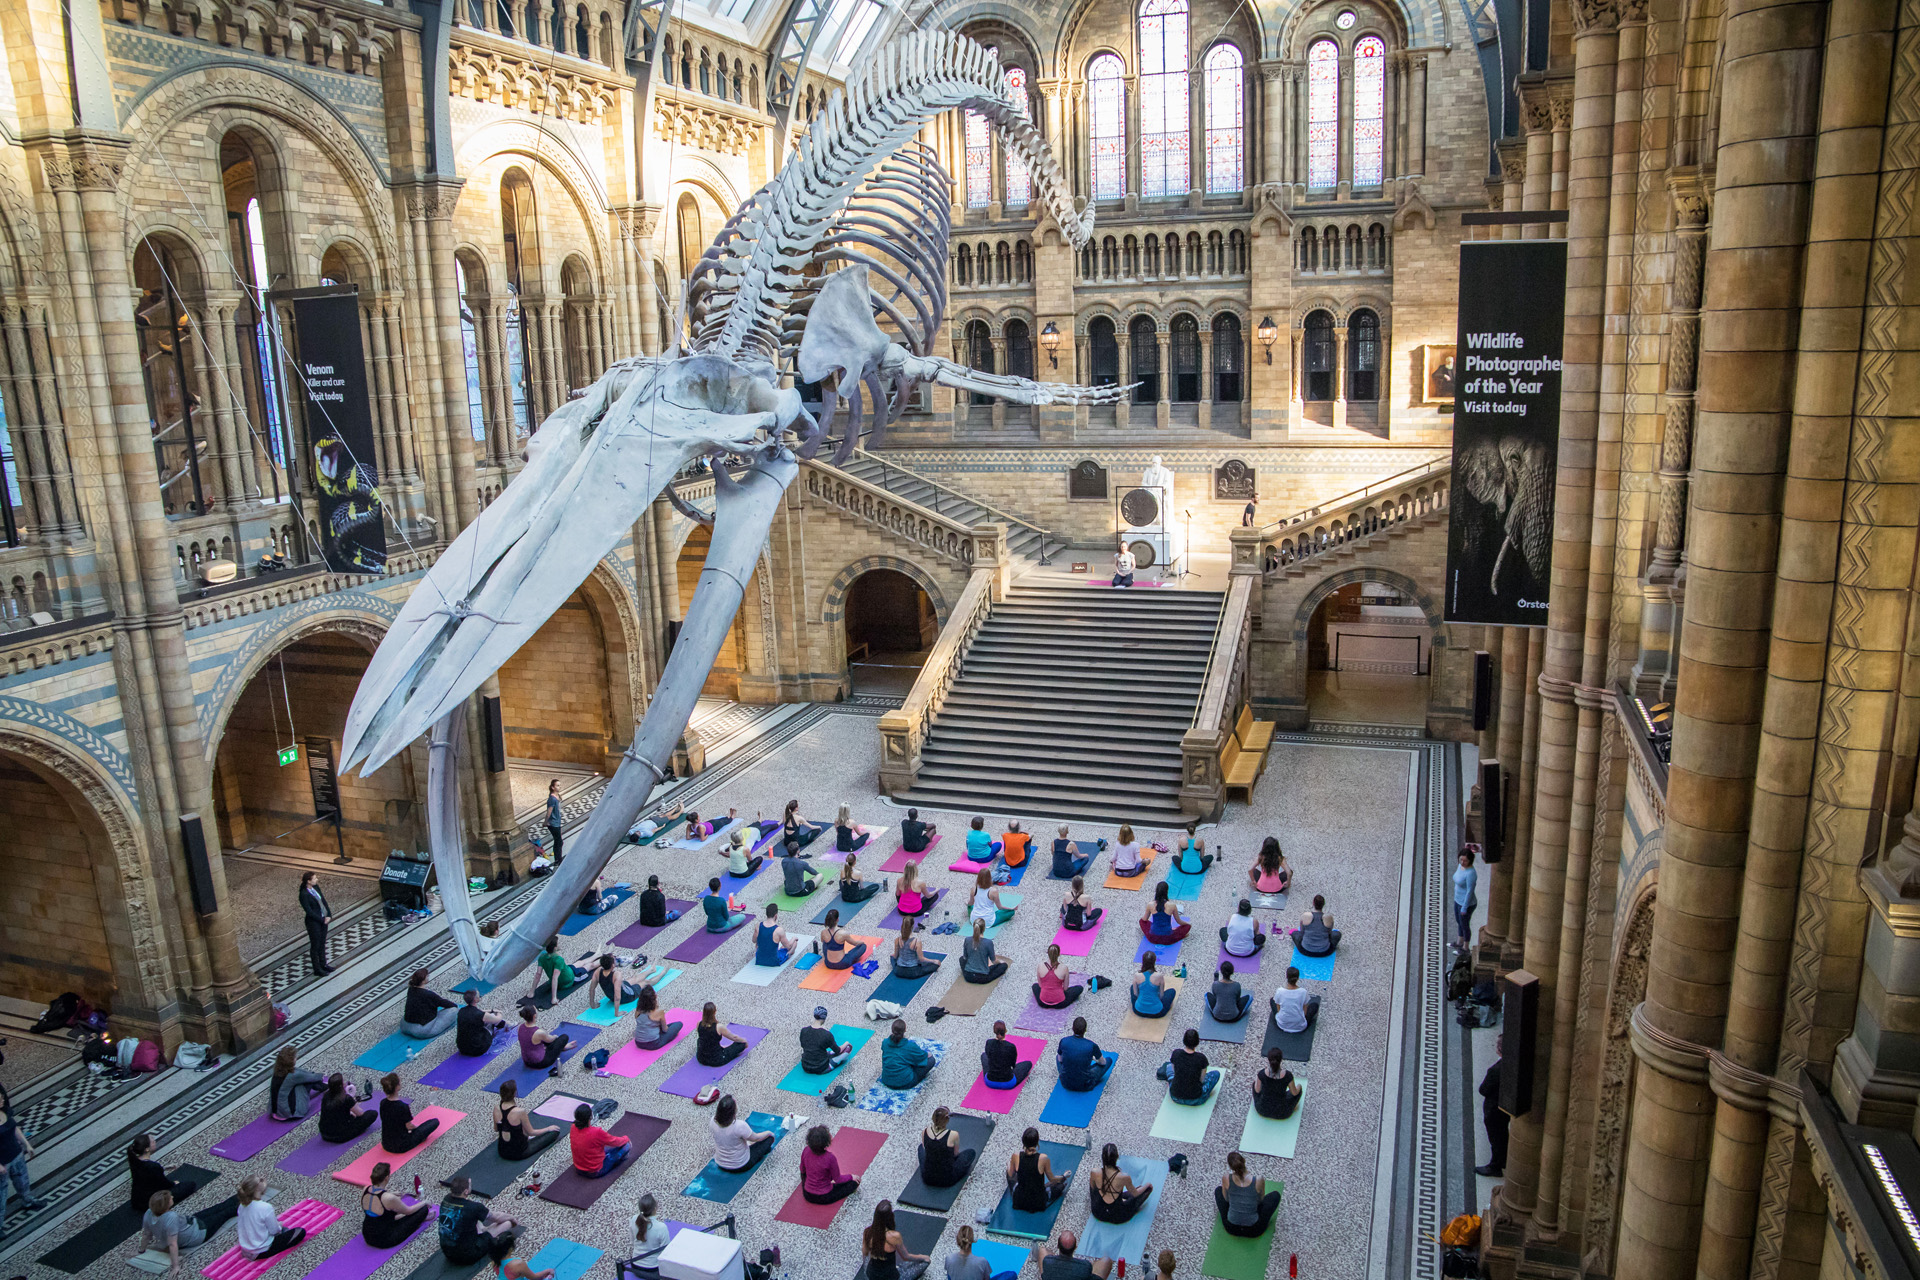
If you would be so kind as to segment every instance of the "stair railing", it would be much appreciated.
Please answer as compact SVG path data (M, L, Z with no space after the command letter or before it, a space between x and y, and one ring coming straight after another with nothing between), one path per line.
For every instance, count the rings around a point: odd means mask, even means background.
M1408 522L1449 509L1451 491L1451 460L1442 458L1379 482L1258 530L1263 570L1271 572L1281 571Z
M1252 613L1260 580L1256 564L1251 571L1241 565L1237 554L1210 654L1192 724L1182 737L1181 809L1192 819L1209 822L1218 820L1224 807L1225 787L1219 757L1246 694ZM1249 546L1257 546L1251 538L1235 538ZM1251 531L1233 530L1236 535Z
M921 767L921 752L934 721L961 672L970 646L991 615L993 605L1006 597L1009 562L1004 526L981 525L975 534L981 541L969 580L901 707L884 713L878 722L881 739L880 790L897 798L913 786Z
M945 495L954 505L967 504L981 509L988 514L984 517L1039 534L1045 540L1069 544L1071 539L1039 525L1031 520L1008 513L979 498L962 493L923 474L893 463L865 449L856 449L855 456L872 462L881 468L882 485L889 493L894 492L889 481L895 471L904 479L929 486L933 491L932 510L939 511L940 495Z
M804 463L806 491L812 498L963 565L972 565L976 540L973 526L896 495L879 486L821 462Z

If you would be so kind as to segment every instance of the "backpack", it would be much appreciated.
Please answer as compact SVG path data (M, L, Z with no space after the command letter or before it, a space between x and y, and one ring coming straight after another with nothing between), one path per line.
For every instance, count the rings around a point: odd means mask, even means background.
M79 994L69 991L61 994L50 1001L46 1010L31 1028L34 1033L40 1034L70 1026L83 1004Z
M132 1038L120 1040L115 1047L116 1066L123 1071L128 1071L132 1069L136 1053L140 1046L140 1041Z
M1456 957L1449 969L1447 979L1447 1000L1452 1001L1465 1000L1473 988L1473 968L1472 959L1469 954L1464 953Z
M831 1108L839 1109L848 1106L852 1098L852 1092L846 1084L835 1084L823 1098L825 1105Z
M271 1004L271 1023L273 1030L278 1031L285 1027L290 1018L290 1009L286 1003L276 1001Z
M149 1040L139 1040L132 1056L131 1070L135 1072L157 1072L161 1065L160 1046L158 1042Z
M178 1068L193 1069L201 1069L209 1064L210 1052L209 1046L195 1042L184 1042L176 1048L173 1066Z

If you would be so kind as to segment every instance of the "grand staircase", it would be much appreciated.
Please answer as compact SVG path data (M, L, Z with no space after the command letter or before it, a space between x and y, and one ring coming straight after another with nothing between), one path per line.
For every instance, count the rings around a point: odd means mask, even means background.
M1221 593L1200 591L1016 586L993 611L966 653L960 676L945 697L921 752L921 769L903 802L952 811L1023 815L1159 826L1181 824L1181 739L1193 720L1224 599Z
M862 449L837 469L888 492L904 501L911 502L969 526L998 521L1008 525L1009 549L1016 560L1027 564L1015 566L1016 577L1024 568L1047 561L1068 545L1067 541L1041 528L976 501Z

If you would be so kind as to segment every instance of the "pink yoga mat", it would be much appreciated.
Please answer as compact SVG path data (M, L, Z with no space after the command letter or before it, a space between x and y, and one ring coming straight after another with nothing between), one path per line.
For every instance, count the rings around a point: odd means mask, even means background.
M680 921L676 920L661 926L648 926L635 923L614 936L609 943L610 947L627 948L639 948L665 929ZM667 911L680 911L682 919L695 907L694 901L668 898L664 904Z
M729 940L738 935L746 927L744 923L723 933L708 932L703 925L687 939L665 956L667 960L683 963L696 963L714 953Z
M1005 1114L1010 1113L1028 1081L1023 1081L1015 1088L1002 1090L988 1087L982 1071L976 1078L975 1082L960 1104L965 1109ZM1010 1034L1007 1039L1017 1047L1019 1061L1036 1063L1048 1042L1042 1039Z
M973 875L992 866L991 862L983 863L971 861L964 856L949 865L948 870Z
M299 1252L343 1215L340 1209L315 1199L305 1199L278 1214L283 1227L305 1227L309 1238L295 1249L258 1261L246 1258L236 1246L227 1250L200 1272L211 1280L255 1280L281 1261Z
M540 1103L533 1109L531 1114L538 1117L563 1121L570 1124L573 1120L575 1108L582 1103L592 1106L594 1100L564 1093L557 1092Z
M897 873L903 871L907 862L911 860L920 861L923 865L943 838L939 834L929 840L926 850L916 853L909 853L902 844L880 867L879 871L883 873Z
M642 1049L629 1038L610 1057L605 1067L596 1074L635 1079L672 1048L690 1038L701 1016L698 1012L680 1008L666 1010L665 1021L670 1024L677 1021L682 1023L682 1029L673 1041L653 1049Z
M268 1115L256 1119L210 1147L210 1154L232 1161L243 1162L254 1157L283 1136L301 1127L303 1120L281 1120Z
M377 1145L340 1170L334 1171L331 1176L336 1180L355 1185L366 1186L372 1166L385 1161L396 1171L407 1162L443 1139L453 1126L463 1119L466 1113L438 1106L429 1106L414 1114L415 1124L430 1119L439 1119L440 1125L426 1142L404 1153L394 1154L386 1152L382 1146Z
M729 1029L748 1043L748 1049L722 1067L707 1067L693 1060L687 1063L660 1085L660 1091L692 1099L706 1084L716 1083L747 1058L752 1049L769 1033L767 1029L728 1023Z
M400 1244L390 1249L377 1249L366 1243L363 1234L354 1234L332 1254L306 1273L306 1280L367 1280L382 1266L393 1258L435 1220L438 1208L430 1206L424 1222ZM408 1196L402 1196L410 1212L419 1202Z
M1108 919L1104 914L1093 928L1079 931L1069 930L1063 927L1056 932L1053 942L1060 947L1062 955L1079 956L1089 956L1096 940Z
M843 1126L834 1134L830 1150L837 1160L843 1177L858 1177L864 1174L886 1141L886 1133ZM776 1216L776 1220L825 1230L829 1228L845 1200L821 1206L806 1200L802 1188L796 1187Z

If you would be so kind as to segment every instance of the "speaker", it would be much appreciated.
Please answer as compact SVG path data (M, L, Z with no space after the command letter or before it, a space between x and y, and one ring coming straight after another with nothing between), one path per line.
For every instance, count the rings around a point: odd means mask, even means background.
M1474 682L1473 727L1476 732L1484 732L1491 722L1493 711L1493 662L1490 652L1482 650L1474 653Z
M196 813L181 814L180 821L184 852L189 875L191 895L195 911L202 915L210 915L218 911L218 906L205 837L201 821Z
M507 760L504 741L504 729L500 697L482 696L484 742L487 770L493 773L506 772Z
M1526 970L1513 970L1503 978L1503 1047L1499 1107L1511 1116L1526 1115L1532 1110L1539 995L1539 979Z
M1482 860L1488 864L1498 864L1503 854L1504 792L1504 771L1498 761L1483 761L1480 765L1480 781L1482 812L1481 827Z

